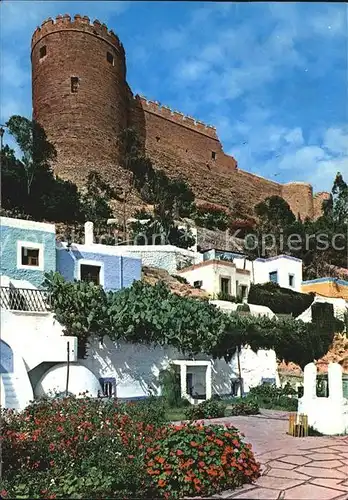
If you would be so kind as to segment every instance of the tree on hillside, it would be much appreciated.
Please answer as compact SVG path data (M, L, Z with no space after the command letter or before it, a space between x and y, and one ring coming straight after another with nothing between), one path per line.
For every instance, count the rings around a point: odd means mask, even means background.
M331 191L331 195L330 199L324 202L324 217L331 219L335 223L339 225L348 224L348 187L346 183L343 178L342 174L339 171L336 175L333 186Z
M12 116L6 124L11 134L15 139L22 153L21 159L16 158L13 150L5 145L2 152L2 176L1 183L3 208L10 211L16 211L23 216L27 215L39 220L59 221L70 222L80 220L80 201L76 185L68 181L64 181L53 174L51 163L56 158L56 153L52 144L48 141L44 130L38 123L19 116Z
M286 241L287 234L292 231L295 225L301 225L291 210L289 204L282 198L278 196L271 196L255 206L254 210L257 217L257 223L254 231L249 234L245 241L245 248L250 257L271 257L287 252L286 245L284 248L284 241Z
M56 159L56 151L53 145L47 139L46 133L41 125L36 122L20 116L15 115L10 118L6 124L10 134L14 137L22 153L21 161L25 174L26 178L27 194L30 195L32 184L36 174L41 170L45 171L50 169L50 163Z
M81 200L81 210L84 220L87 221L97 222L104 221L112 217L112 210L110 206L110 201L113 199L118 199L119 195L119 191L111 186L103 179L99 173L93 170L89 172L86 184L82 191Z

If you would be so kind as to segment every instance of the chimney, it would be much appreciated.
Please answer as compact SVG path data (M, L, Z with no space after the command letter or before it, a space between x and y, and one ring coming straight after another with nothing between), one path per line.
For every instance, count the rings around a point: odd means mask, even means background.
M93 229L94 227L93 222L89 221L87 221L84 226L85 234L85 239L84 244L87 245L93 245L94 243L94 238Z

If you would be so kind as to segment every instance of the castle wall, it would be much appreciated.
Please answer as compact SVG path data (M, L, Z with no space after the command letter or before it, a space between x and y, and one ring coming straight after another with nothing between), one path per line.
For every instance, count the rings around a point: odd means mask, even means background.
M118 158L118 135L127 125L127 96L125 80L126 67L123 47L113 33L108 32L105 26L96 21L91 25L87 17L75 16L74 21L68 16L58 16L55 21L50 19L45 22L35 31L32 41L32 55L33 117L43 126L49 138L56 147L58 155L55 170L58 174L81 185L88 171L94 169L106 173L109 178L115 177ZM71 78L78 78L76 92L73 92ZM112 62L108 62L107 53L111 54Z
M222 146L214 129L201 124L195 125L191 119L171 112L168 108L162 107L155 103L141 99L140 103L144 113L144 128L146 152L157 167L165 170L170 175L174 177L181 176L189 182L198 200L208 201L228 207L232 206L237 201L246 208L247 212L252 212L253 207L268 196L276 195L281 196L283 187L277 183L238 169L236 160L223 152ZM212 158L212 152L215 152L215 159Z
M88 17L75 16L73 20L67 15L45 21L33 34L32 49L33 116L45 129L49 139L56 147L58 155L54 167L57 174L74 182L81 188L89 171L97 170L113 185L125 186L128 174L119 166L120 154L119 132L132 125L137 129L145 151L157 168L165 170L170 177L182 177L191 185L198 202L207 201L233 209L237 201L246 214L252 214L255 205L271 195L283 196L295 214L303 218L316 216L320 213L321 201L320 196L314 201L310 184L292 183L285 186L238 169L237 162L233 157L225 154L215 128L159 104L139 96L134 97L126 81L126 66L124 49L117 36L98 21L91 23ZM141 199L133 193L127 207L127 216L131 216L131 209L142 205ZM72 92L71 77L78 77L77 92ZM116 202L114 209L117 215L120 210ZM107 53L112 56L112 61L107 59Z
M282 186L281 196L288 202L292 211L297 218L299 214L303 220L308 216L311 220L314 216L313 193L312 187L309 183L293 182L294 183L289 183Z

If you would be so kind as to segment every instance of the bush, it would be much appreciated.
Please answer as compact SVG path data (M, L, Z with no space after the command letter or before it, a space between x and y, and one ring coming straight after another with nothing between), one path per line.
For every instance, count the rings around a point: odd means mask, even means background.
M256 461L249 445L244 444L236 428L220 426L188 425L178 425L176 426L168 427L166 432L147 451L146 459L147 463L147 472L151 477L153 486L157 487L166 499L178 499L186 496L209 495L225 489L234 488L253 481L260 475L260 466Z
M172 275L172 277L176 279L178 281L183 284L185 284L189 285L189 284L188 280L184 277L180 275Z
M232 416L253 415L259 414L259 407L257 403L252 401L239 401L235 403L234 403L231 408L230 413Z
M170 366L170 367L160 372L159 382L161 387L162 395L166 403L170 408L179 407L183 406L183 403L181 394L180 375L174 366ZM190 402L186 399L187 403Z
M192 215L197 226L203 227L212 230L218 229L224 231L228 228L230 221L230 217L228 211L220 206L208 203L206 203L196 207L196 213Z
M145 399L132 402L119 402L113 407L120 413L129 416L134 421L143 423L149 425L154 425L158 426L163 425L166 421L166 406L164 398L152 396Z
M13 498L113 498L176 498L182 492L192 492L200 484L195 481L190 485L184 482L184 476L202 478L202 491L216 492L226 486L238 485L257 477L259 468L248 445L242 444L235 429L210 431L194 426L183 426L179 428L157 423L162 419L155 415L155 411L161 412L162 400L154 399L133 403L121 403L83 397L79 399L70 398L37 401L18 414L13 411L3 411L4 421L2 433L3 473L0 488L2 496ZM187 466L182 462L191 446L191 456L200 452L207 465ZM172 496L168 494L171 486L162 487L169 475L172 483L179 486ZM170 455L170 450L181 450L184 454ZM152 418L157 418L156 424L145 423ZM155 459L158 463L158 469L152 466ZM168 462L159 457L168 455ZM170 449L166 448L165 443L170 443ZM196 441L200 448L195 450ZM205 484L212 477L212 483Z
M215 418L220 418L225 416L226 405L220 401L210 399L196 405L193 405L186 409L185 414L188 420L208 419Z
M252 284L250 288L248 299L248 303L261 305L269 307L275 314L291 314L295 317L297 317L310 307L314 299L314 294L299 293L289 289L280 287L278 284L270 282L263 284Z
M297 395L297 391L291 387L288 382L283 388L279 388L274 385L264 384L251 388L248 395L248 399L256 402L261 408L270 409L276 409L287 411L296 411L298 403L297 397L288 397Z
M235 297L229 294L223 292L219 292L217 295L217 300L229 301L230 302L234 303L238 302L238 299Z
M244 303L245 304L240 304L238 305L236 310L238 311L236 312L250 312L250 306L248 304Z

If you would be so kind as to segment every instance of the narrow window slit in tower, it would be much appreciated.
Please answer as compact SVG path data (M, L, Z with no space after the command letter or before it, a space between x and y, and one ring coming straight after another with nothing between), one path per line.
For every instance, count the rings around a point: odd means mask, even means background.
M107 62L113 65L114 65L114 56L109 52L107 52L106 59L107 57Z
M214 161L216 158L216 152L214 151L212 151L211 156Z
M78 89L79 82L79 78L77 77L71 77L71 92L73 93L77 93Z
M156 136L157 143L158 142L160 141L160 137L158 136Z
M46 56L47 52L46 47L46 45L45 45L41 47L39 51L39 53L40 59L41 59Z

